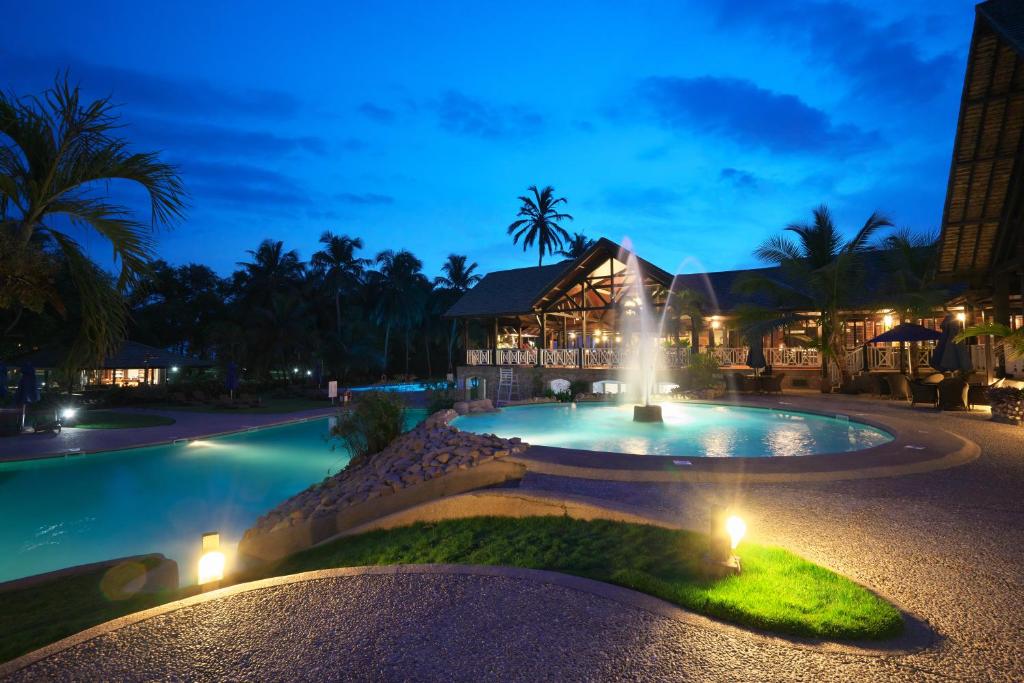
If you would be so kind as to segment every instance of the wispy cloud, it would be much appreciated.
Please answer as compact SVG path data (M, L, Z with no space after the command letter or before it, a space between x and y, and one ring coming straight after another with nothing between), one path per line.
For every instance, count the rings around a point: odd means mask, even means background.
M719 177L723 180L738 188L745 189L752 189L757 187L759 183L757 176L750 172L730 167L726 167L721 170Z
M375 193L357 193L343 192L335 194L335 199L347 204L358 205L389 205L394 204L395 200L394 196Z
M643 80L637 87L638 98L644 114L666 128L709 133L732 139L743 144L759 146L774 152L830 152L844 154L859 152L878 144L879 136L849 124L836 124L825 111L810 106L794 95L779 93L760 87L748 80L705 76L696 78L655 77Z
M180 121L172 121L153 118L133 118L128 128L139 145L153 146L171 151L176 155L195 153L204 157L219 156L246 158L273 158L295 153L322 155L326 154L327 144L323 138L312 136L293 136L258 130L243 130L236 126L226 126Z
M394 123L397 115L393 109L370 102L364 102L357 107L357 112L365 117L378 123L387 124Z
M535 135L544 124L544 119L540 114L518 106L490 104L450 89L442 94L435 107L440 127L452 133L487 139L495 139L530 136Z

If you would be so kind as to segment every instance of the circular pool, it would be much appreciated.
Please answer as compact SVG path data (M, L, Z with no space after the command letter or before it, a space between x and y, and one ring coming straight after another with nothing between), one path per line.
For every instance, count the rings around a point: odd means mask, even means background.
M698 403L663 403L663 423L637 423L632 421L633 405L583 404L566 404L512 407L493 413L461 416L452 422L457 428L478 433L492 433L504 437L519 437L531 444L583 450L662 456L745 457L785 457L857 451L889 443L895 438L882 429L843 418L787 410Z

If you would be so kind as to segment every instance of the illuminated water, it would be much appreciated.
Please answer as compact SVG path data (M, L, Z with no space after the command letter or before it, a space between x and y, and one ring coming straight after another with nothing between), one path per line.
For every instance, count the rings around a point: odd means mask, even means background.
M565 404L505 408L500 412L459 417L452 423L461 429L481 433L493 433L503 437L520 437L530 444L613 452L667 456L746 457L778 457L854 451L884 444L894 439L889 433L862 423L798 412L696 403L663 403L664 424L632 422L633 405Z
M405 393L426 391L434 385L423 383L402 383L400 384L372 385L350 388L354 392L379 391Z
M342 468L349 460L348 452L339 446L333 450L327 439L328 419L263 429L197 442L193 445L175 444L72 457L0 464L0 581L8 580L80 564L157 551L177 561L183 584L194 582L201 533L219 530L222 544L230 554L244 531L262 514L294 494ZM410 424L423 417L424 411L410 411Z

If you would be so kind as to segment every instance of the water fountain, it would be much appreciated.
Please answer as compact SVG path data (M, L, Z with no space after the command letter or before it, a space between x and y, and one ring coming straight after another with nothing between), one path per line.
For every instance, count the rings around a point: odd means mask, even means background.
M651 403L651 396L655 388L656 367L659 356L658 343L658 331L655 327L651 303L643 285L642 275L637 257L629 250L625 255L627 282L621 312L623 319L620 325L624 339L635 345L635 356L624 371L624 380L639 402L634 405L633 421L638 422L663 422L661 405Z

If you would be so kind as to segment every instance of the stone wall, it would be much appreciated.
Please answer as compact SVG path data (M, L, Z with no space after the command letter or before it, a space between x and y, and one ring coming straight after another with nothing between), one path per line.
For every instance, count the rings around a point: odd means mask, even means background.
M258 519L256 524L245 533L238 549L242 560L273 561L326 540L347 529L426 501L521 478L525 471L524 466L505 460L509 455L522 453L529 447L516 438L509 439L460 431L447 423L457 414L450 410L437 413L394 441L380 453L353 461L341 472L297 494Z

